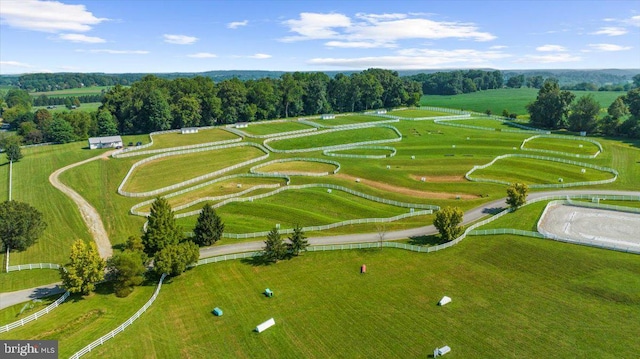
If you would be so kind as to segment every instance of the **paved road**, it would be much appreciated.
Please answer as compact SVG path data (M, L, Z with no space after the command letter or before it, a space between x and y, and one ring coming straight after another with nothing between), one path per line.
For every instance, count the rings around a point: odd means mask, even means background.
M34 288L26 289L12 292L0 293L0 309L1 309L31 300L65 292L65 290L60 286L61 282L51 284ZM3 323L4 325L9 323Z
M200 249L200 258L243 252L258 251L262 249L265 244L261 241L255 241L222 245ZM40 287L22 290L17 292L5 293L0 293L0 309L15 304L52 294L46 290L57 284L53 284ZM379 233L367 233L308 238L310 244L314 245L371 242L379 241ZM553 195L615 195L640 196L640 191L587 190L561 190L530 193L527 200L533 200L541 197ZM506 207L505 197L472 209L466 212L464 216L464 224L468 224ZM434 226L430 225L411 229L386 232L384 238L386 240L395 240L423 236L438 233Z

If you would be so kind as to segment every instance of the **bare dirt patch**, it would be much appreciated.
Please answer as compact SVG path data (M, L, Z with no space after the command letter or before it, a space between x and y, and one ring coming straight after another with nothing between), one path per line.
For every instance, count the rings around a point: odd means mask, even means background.
M367 179L360 179L360 183L374 188L396 193L398 193L421 198L450 199L474 199L479 198L479 196L462 193L437 192L417 190L404 187L395 186L387 183L374 181ZM356 177L344 174L337 174L336 177L351 181L355 181Z
M438 183L462 182L468 181L463 177L465 176L427 176L411 175L411 178L418 181L422 181L422 178L425 178L425 182Z

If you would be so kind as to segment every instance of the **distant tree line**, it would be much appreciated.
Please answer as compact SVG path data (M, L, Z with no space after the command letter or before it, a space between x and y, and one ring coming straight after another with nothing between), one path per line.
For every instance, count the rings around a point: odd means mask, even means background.
M127 88L117 85L105 93L101 110L106 111L117 121L119 133L141 133L185 127L217 125L329 113L355 112L383 108L418 105L422 93L420 83L399 76L394 70L371 69L349 75L337 74L333 79L323 73L286 73L278 78L266 78L244 81L235 78L215 83L210 78L200 77L165 80L152 75L147 76Z
M69 102L75 102L76 98L78 103L90 103L101 102L104 96L103 94L96 94L94 95L70 96L62 96L50 97L46 95L41 95L37 97L33 98L33 106L54 106L65 105Z
M534 126L549 129L565 129L578 132L598 133L608 136L621 136L633 138L640 138L640 73L633 78L632 89L625 94L620 96L608 107L606 116L600 118L600 105L590 93L577 99L575 95L567 90L562 90L557 81L553 79L546 80L538 93L536 100L527 105L527 110L530 115L530 123Z
M423 93L427 95L454 95L464 93L469 93L484 90L502 88L504 83L502 72L498 71L466 70L468 71L457 70L457 71L438 72L427 74L423 73L410 76L407 78L421 83Z

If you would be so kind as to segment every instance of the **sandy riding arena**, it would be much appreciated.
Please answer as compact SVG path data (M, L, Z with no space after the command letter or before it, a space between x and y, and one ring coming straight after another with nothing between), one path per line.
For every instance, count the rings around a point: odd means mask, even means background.
M539 225L539 231L546 232L564 239L580 242L589 242L594 241L604 246L628 247L636 250L640 249L640 214L568 205L553 205L548 208Z

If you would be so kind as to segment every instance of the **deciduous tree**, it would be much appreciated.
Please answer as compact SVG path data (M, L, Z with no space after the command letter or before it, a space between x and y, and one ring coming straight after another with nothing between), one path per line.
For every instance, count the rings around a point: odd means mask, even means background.
M197 262L199 255L199 250L197 245L189 240L182 243L170 245L162 249L156 254L154 262L154 270L159 275L163 273L174 276L179 275L185 271L190 264Z
M525 204L529 188L526 184L522 183L514 183L509 187L507 189L507 196L506 203L514 210Z
M597 119L600 109L600 103L590 94L579 98L570 106L571 112L568 119L569 129L572 131L582 131L591 132L595 130L597 126Z
M126 297L133 291L134 287L141 284L144 280L144 273L146 272L145 261L145 256L143 252L137 251L126 250L123 252L115 255L108 260L107 267L114 284L114 288L116 296L121 297Z
M29 204L12 200L0 203L0 239L2 243L3 250L8 252L11 250L23 251L36 242L45 229L47 225L44 221L40 212Z
M95 289L95 283L102 280L104 277L105 262L99 255L95 243L91 242L88 246L83 240L76 240L71 247L70 260L68 264L66 264L64 268L60 268L60 272L64 288L73 293L80 293L83 295L87 295Z
M527 111L529 112L531 124L539 127L555 129L565 127L565 120L569 110L569 107L575 97L574 94L568 91L561 91L557 81L548 79L539 91L535 101L527 105Z
M459 207L445 207L437 211L434 221L434 225L439 232L442 240L447 241L453 240L463 232L463 228L461 225L464 213Z

